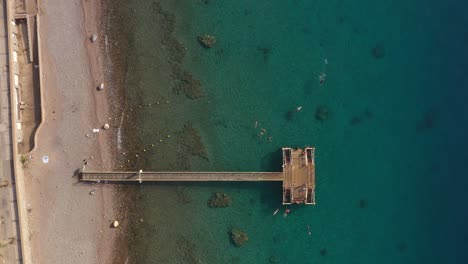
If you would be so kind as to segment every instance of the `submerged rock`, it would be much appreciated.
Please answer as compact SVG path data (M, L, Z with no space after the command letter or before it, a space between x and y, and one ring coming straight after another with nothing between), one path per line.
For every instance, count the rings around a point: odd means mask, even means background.
M248 238L247 234L243 231L239 229L235 229L235 228L231 230L231 238L236 247L240 247L244 245L248 242Z
M232 200L227 194L218 192L213 195L213 196L209 201L209 203L208 203L211 208L218 208L227 207L231 204Z
M204 145L201 137L198 131L192 124L192 123L189 122L184 125L184 127L180 137L181 143L185 148L185 152L194 156L197 156L204 159L208 161L208 156Z
M315 118L320 121L326 121L324 120L328 119L329 113L329 109L325 106L319 106L316 111Z
M380 44L376 44L372 49L372 54L375 59L381 59L385 57L385 46L384 48L383 44L379 43Z
M197 38L199 42L203 47L208 48L212 48L216 43L216 38L214 36L207 34L203 34Z
M202 84L200 80L196 79L190 72L180 69L174 71L174 76L177 81L177 83L174 88L174 91L179 95L182 91L186 96L186 97L193 100L193 99L197 99L203 96Z
M279 258L275 256L271 256L269 259L269 263L273 264L278 263L280 263L280 259Z

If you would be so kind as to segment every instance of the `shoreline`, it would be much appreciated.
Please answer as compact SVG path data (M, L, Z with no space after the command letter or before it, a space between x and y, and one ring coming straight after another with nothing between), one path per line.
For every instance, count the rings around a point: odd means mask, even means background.
M106 71L106 51L103 45L106 31L105 25L106 1L92 0L74 4L51 1L43 4L41 11L41 34L42 60L43 104L42 123L36 133L36 148L26 155L30 156L25 169L27 219L29 231L27 235L31 245L31 254L38 263L123 263L127 255L126 230L125 222L116 229L110 228L110 223L114 220L121 222L125 213L120 202L115 202L119 192L118 187L111 185L91 185L79 183L75 172L85 164L96 169L111 169L115 165L113 161L116 153L112 144L115 140L114 129L104 130L97 134L92 132L92 128L100 128L105 123L110 123L111 104L115 99L108 92L110 85L106 82L110 79ZM97 42L91 43L90 36L95 33L99 35ZM100 82L104 82L106 87L102 92L96 89ZM41 158L47 155L51 161L47 164L43 163Z

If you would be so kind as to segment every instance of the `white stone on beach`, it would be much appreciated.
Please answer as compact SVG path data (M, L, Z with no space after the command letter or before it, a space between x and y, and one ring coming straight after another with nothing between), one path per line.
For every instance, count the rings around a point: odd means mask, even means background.
M105 86L104 83L100 83L98 87L98 90L103 90Z
M96 35L98 34L92 34L90 39L91 41L92 42L98 41L97 40L98 36Z
M107 124L104 124L103 129L107 130L108 129L110 128L109 124L105 123Z
M116 220L115 220L112 225L115 229L116 228L119 226L119 222Z

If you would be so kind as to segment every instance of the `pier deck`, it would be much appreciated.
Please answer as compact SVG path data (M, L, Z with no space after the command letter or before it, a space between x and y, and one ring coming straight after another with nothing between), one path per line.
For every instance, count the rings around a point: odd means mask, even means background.
M103 172L83 171L81 174L81 181L87 181L102 182L106 181L111 182L136 181L146 182L149 181L282 181L283 177L281 172L148 172L144 171L140 173L138 172Z

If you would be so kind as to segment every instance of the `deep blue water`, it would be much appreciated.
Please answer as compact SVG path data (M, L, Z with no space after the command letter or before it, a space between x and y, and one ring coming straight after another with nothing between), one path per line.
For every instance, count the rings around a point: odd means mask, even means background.
M280 148L284 146L297 147L311 145L316 147L317 167L317 206L294 206L289 217L272 216L273 210L281 207L281 185L273 183L152 184L139 187L136 213L144 222L139 227L136 241L137 263L464 263L468 261L468 209L466 195L468 168L468 114L466 103L468 96L468 3L461 1L408 1L292 0L288 1L162 0L159 7L149 0L134 0L115 8L128 13L134 23L130 25L133 50L129 51L126 91L131 107L144 107L137 115L139 130L130 136L138 138L144 152L139 152L139 164L147 170L280 171ZM202 82L203 97L189 100L183 93L174 91L174 76L170 44L160 27L169 27L163 21L176 20L174 37L187 49L183 63L178 65ZM231 207L219 209L208 208L207 201L217 191L226 193L234 199ZM244 229L249 235L249 243L241 248L233 247L228 232L233 227ZM188 143L183 128L190 122L203 144L202 153L186 153L193 147L191 136ZM217 44L211 49L203 48L196 40L203 32L216 36ZM329 112L324 120L317 120L316 113L319 107ZM261 127L268 132L259 137ZM302 106L302 112L294 111L297 106ZM327 77L320 85L320 75Z

